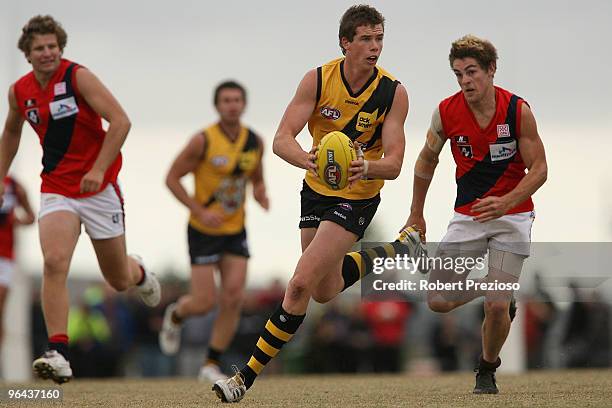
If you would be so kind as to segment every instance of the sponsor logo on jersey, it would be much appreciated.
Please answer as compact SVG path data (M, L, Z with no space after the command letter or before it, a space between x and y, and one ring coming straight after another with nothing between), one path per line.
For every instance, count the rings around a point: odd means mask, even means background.
M358 106L359 105L359 101L349 99L345 99L344 103Z
M489 145L490 151L491 160L492 162L505 160L513 157L516 153L517 149L515 140L505 143L491 144Z
M36 99L27 99L25 102L25 107L28 108L32 107L36 105Z
M66 94L66 83L64 82L59 82L54 85L54 94L55 96L62 95Z
M365 218L364 217L360 217L358 221L358 222L361 227L362 224L363 226L365 222Z
M467 158L471 158L473 157L473 153L472 146L470 145L460 145L459 147L458 145L461 154L465 157Z
M378 114L378 109L371 113L365 112L359 112L359 113L356 125L356 130L362 132L366 132L372 129L376 121Z
M459 136L455 136L455 142L458 144L469 144L469 137L464 135L457 135Z
M341 112L337 109L331 107L325 106L321 108L320 112L323 117L330 120L336 120L340 118L341 116Z
M31 109L26 111L26 116L29 122L35 125L37 125L40 123L40 119L39 112L37 108L36 108Z
M239 161L239 168L243 171L248 172L253 170L258 166L259 152L256 150L250 150L240 154Z
M497 125L497 132L498 138L512 137L511 136L509 126L508 124L499 124L501 125Z
M53 119L56 120L67 117L75 115L79 112L79 109L74 96L67 98L54 101L49 104L50 112Z
M211 164L216 167L220 167L225 166L228 162L228 157L219 155L215 156L214 155L211 159Z

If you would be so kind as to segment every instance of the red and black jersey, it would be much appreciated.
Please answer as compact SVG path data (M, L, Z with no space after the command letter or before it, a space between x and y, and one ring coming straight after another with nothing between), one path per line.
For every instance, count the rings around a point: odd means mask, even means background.
M32 72L25 75L14 84L14 90L20 112L38 134L43 151L43 169L41 175L42 180L41 193L55 193L74 198L90 196L97 193L80 193L80 183L82 178L92 167L101 149L106 133L102 127L101 117L89 106L79 93L75 72L81 67L77 64L62 58L59 68L43 90ZM110 182L115 182L123 161L120 153L111 166L107 169L101 191Z
M17 205L17 200L15 182L12 178L7 176L3 181L4 185L4 191L2 205L0 208L0 257L11 259L14 259L14 235L15 219L14 210Z
M471 208L477 198L483 198L489 196L502 196L513 190L526 174L526 167L519 152L521 109L525 100L499 87L495 87L496 112L485 130L480 127L462 92L457 93L441 102L439 108L443 129L446 136L450 140L452 152L456 165L457 198L455 204L455 211L466 215L475 216ZM507 212L509 214L533 210L533 201L529 198Z

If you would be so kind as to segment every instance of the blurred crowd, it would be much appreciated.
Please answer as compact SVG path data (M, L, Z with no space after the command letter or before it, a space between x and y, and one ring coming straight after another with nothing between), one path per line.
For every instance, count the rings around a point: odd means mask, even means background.
M480 351L481 304L467 305L453 313L441 315L429 311L426 304L403 297L389 297L362 302L358 290L341 295L336 301L324 306L313 304L308 313L306 322L294 339L266 369L266 374L281 373L332 373L421 371L434 372L472 369ZM117 293L103 284L76 280L70 290L74 297L70 313L68 333L70 340L71 364L77 377L133 376L137 377L178 376L196 376L205 354L215 312L203 317L189 319L184 325L181 350L177 356L169 357L162 354L158 345L158 336L165 307L188 290L188 282L175 278L168 278L163 283L163 300L157 308L147 308L134 295ZM611 362L610 305L602 301L594 291L586 291L570 284L572 301L560 305L554 302L537 277L531 293L519 295L518 312L521 316L528 369L571 367L609 367ZM285 283L275 280L265 287L250 289L247 293L238 330L229 350L224 354L222 366L229 374L232 364L239 365L247 360L264 324L283 297ZM46 334L38 292L34 293L32 307L32 355L40 355L46 345Z

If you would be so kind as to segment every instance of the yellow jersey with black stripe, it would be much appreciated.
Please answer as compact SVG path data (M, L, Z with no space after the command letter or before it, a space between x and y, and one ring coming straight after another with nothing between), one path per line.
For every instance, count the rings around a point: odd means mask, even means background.
M245 198L247 182L260 163L262 153L261 146L255 133L248 128L242 127L236 140L232 141L223 131L219 124L215 124L204 130L205 140L205 151L201 162L194 172L195 190L195 199L205 207L220 212L225 217L220 227L213 228L202 224L192 215L189 222L192 227L203 233L213 235L226 235L239 233L244 229L245 217Z
M363 87L355 93L352 92L343 74L344 58L339 58L317 68L317 98L315 108L308 122L308 128L313 138L313 145L316 146L325 135L332 131L341 131L354 141L361 142L365 160L379 160L383 155L381 134L385 118L391 108L396 88L399 83L396 79L383 69L376 66L372 75ZM383 180L366 179L357 181L352 187L341 190L333 190L325 184L317 177L307 172L305 179L306 183L316 192L323 195L340 197L350 199L366 199L376 196L384 184Z

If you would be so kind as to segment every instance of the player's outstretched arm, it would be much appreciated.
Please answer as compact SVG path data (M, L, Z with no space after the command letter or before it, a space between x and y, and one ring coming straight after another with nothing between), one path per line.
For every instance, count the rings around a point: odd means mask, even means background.
M530 197L543 185L547 178L547 164L544 146L538 133L536 121L531 110L527 104L523 103L521 110L521 119L519 145L519 150L523 161L528 170L527 174L512 191L501 197L490 196L478 201L472 208L472 210L479 213L474 219L480 222L485 222L499 217L507 213L507 211L522 203Z
M76 73L76 78L79 91L89 106L110 124L99 154L92 168L83 178L81 185L81 192L94 192L99 190L103 181L105 172L117 157L130 129L131 125L127 115L119 103L112 94L92 72L85 68L79 68Z
M406 89L400 84L397 85L391 110L387 114L384 121L381 136L384 154L384 158L366 163L361 159L352 162L349 170L352 174L348 181L352 182L364 176L375 179L382 179L391 180L396 178L400 175L404 155L405 143L404 124L407 116L409 103Z
M263 141L258 135L257 139L260 146L260 157L259 164L257 168L254 172L251 177L251 181L253 185L253 196L255 200L259 203L261 207L268 211L269 207L269 200L267 194L265 182L263 172L263 158L264 148Z
M6 176L19 147L24 120L19 112L18 106L14 91L14 87L11 86L8 93L8 97L9 109L0 141L0 181L4 179ZM0 182L0 189L3 189L3 184ZM2 191L0 191L0 201L2 198Z
M286 109L280 123L273 142L273 152L284 160L293 165L316 173L317 166L314 162L316 158L314 151L307 152L303 150L295 138L305 126L315 107L316 100L317 78L316 68L306 73L306 74L300 83L296 92Z
M426 136L426 142L419 154L415 163L414 172L412 201L410 211L410 215L404 228L412 225L416 225L425 236L426 230L426 223L424 217L424 207L427 193L439 161L439 155L446 141L446 137L442 128L439 111L437 107L432 116L432 120Z

